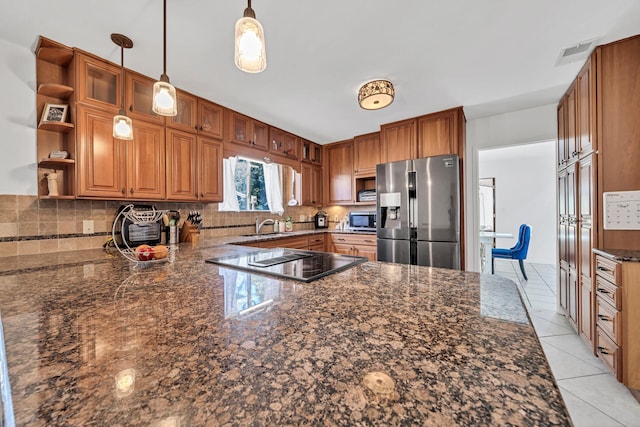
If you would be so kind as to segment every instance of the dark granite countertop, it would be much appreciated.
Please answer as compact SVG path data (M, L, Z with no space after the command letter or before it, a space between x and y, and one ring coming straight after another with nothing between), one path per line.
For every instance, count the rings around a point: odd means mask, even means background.
M15 418L17 426L86 425L130 426L275 425L571 425L566 408L514 283L504 278L467 272L375 262L369 262L307 284L250 274L203 262L206 258L255 249L202 242L198 248L183 243L172 261L136 269L119 254L111 255L99 251L39 256L37 260L7 259L0 275L0 303Z
M593 252L605 257L614 261L627 262L640 262L640 251L636 250L634 251L626 250L610 249L606 249L602 250L593 248Z

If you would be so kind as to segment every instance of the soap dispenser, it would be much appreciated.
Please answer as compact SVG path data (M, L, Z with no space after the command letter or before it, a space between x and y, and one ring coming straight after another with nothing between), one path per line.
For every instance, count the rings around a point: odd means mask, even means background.
M279 233L279 221L277 220L275 220L273 224L273 232L275 233Z

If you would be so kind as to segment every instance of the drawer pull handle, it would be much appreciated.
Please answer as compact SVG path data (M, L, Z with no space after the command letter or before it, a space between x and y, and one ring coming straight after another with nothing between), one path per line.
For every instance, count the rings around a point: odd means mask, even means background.
M365 240L363 241L365 242L370 243L374 243L372 242L374 241L367 239Z
M611 354L607 349L601 346L598 346L598 352L602 354L607 355Z
M612 292L610 292L604 288L597 288L597 291L598 293L607 294L607 295L611 293Z
M607 321L612 321L612 319L605 315L601 314L597 314L597 316L600 320Z
M344 239L342 239L340 238L336 240L343 242L346 240Z
M613 271L604 267L598 266L597 269L599 271L607 272L609 273L613 273Z

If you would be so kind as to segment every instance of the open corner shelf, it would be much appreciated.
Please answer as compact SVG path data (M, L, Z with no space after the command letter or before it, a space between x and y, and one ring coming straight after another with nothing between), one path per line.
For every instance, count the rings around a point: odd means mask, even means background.
M75 159L62 159L46 158L39 161L38 166L41 168L56 169L58 170L75 164Z
M75 128L74 124L70 123L62 122L41 122L38 127L38 129L43 130L59 132L68 132Z
M46 96L51 97L62 99L67 99L73 94L74 90L72 87L60 84L54 83L43 83L38 86L38 94Z

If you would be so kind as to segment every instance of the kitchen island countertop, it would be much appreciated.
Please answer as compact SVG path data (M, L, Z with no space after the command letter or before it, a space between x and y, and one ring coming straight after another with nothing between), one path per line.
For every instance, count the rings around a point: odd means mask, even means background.
M501 277L467 272L375 262L369 262L310 283L281 280L224 268L203 262L207 258L255 249L234 245L210 245L203 241L198 248L183 243L171 261L136 269L123 257L98 251L43 255L36 260L8 260L0 273L0 303L16 426L83 425L156 425L161 426L252 425L571 425L566 408L514 283Z

